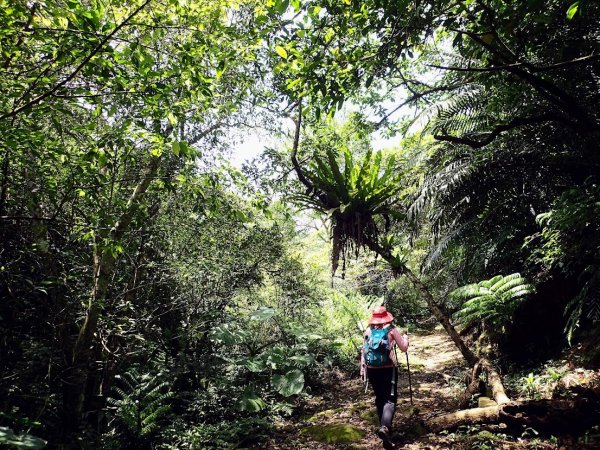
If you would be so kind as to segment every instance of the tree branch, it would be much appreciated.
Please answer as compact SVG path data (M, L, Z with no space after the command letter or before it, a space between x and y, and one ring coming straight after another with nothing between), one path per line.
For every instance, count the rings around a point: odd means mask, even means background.
M475 149L483 147L490 143L502 133L521 126L552 121L564 123L574 127L579 125L555 114L546 113L538 116L526 117L518 117L505 124L498 125L487 137L481 140L476 140L468 138L448 135L434 135L435 140L450 142L460 144L467 145Z
M466 67L444 66L432 64L428 64L427 67L435 68L443 70L466 72L489 72L507 70L513 68L525 66L533 72L543 72L563 68L582 63L592 62L599 59L600 55L592 54L586 56L545 66L536 66L528 63L520 62L511 64L488 67Z
M302 117L302 105L301 100L297 102L298 110L298 115L295 121L296 125L295 130L293 146L292 150L291 157L292 164L300 182L311 192L315 190L313 185L305 176L299 163L297 159L297 153L299 145Z
M588 115L584 108L581 107L577 99L553 83L533 73L533 71L524 70L523 67L531 68L531 63L516 61L509 58L502 52L483 40L480 34L464 30L456 29L450 29L450 31L467 35L468 36L499 59L499 62L504 64L504 70L527 82L538 92L545 98L564 111L572 115L582 122L588 127L594 129L598 129L598 124L592 119Z
M73 79L104 46L114 35L145 7L153 0L145 0L143 3L109 33L75 69L66 78L44 93L34 98L20 107L16 108L9 112L0 115L0 120L15 116L21 112L39 103L54 94L59 89Z

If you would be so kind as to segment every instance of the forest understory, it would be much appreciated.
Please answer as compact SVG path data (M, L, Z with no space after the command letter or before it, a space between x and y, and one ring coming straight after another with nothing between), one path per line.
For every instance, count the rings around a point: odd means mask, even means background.
M432 418L456 411L458 398L465 388L464 381L467 366L461 362L460 354L446 334L439 330L422 332L412 336L409 356L412 378L413 402L411 406L406 362L400 367L398 402L394 422L393 441L396 449L415 450L471 449L488 450L503 449L560 450L595 449L600 448L600 425L591 428L581 435L554 435L527 428L508 430L505 424L463 426L455 430L435 433L428 432L426 423ZM322 450L329 449L368 450L383 448L375 432L379 425L377 420L371 388L365 394L365 386L359 378L336 371L326 380L317 394L302 406L298 416L276 423L273 437L265 443L247 448L276 450L309 449ZM600 394L600 370L587 370L576 366L574 361L562 361L561 377L537 387L536 398L551 397L553 392L565 392L575 386L592 388ZM523 380L515 379L514 400L525 400L526 389L521 389ZM575 357L577 352L571 352L570 357ZM246 448L241 441L239 448Z
M0 0L0 447L69 450L172 450L377 448L372 400L353 372L375 310L386 307L386 323L410 332L414 403L410 405L406 369L402 373L393 441L401 449L598 449L600 343L600 1L587 0ZM390 357L389 348L378 346L380 362Z

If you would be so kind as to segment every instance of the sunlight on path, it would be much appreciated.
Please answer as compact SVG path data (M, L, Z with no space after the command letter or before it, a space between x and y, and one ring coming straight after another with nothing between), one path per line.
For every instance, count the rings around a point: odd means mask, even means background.
M348 379L337 373L331 381L331 390L314 399L306 405L304 413L299 417L277 425L277 432L264 449L346 449L365 450L382 448L379 440L374 434L377 420L371 392L365 394L364 387L358 379ZM462 378L466 367L459 352L444 332L436 331L423 336L415 335L411 336L411 346L409 352L412 380L414 407L410 405L408 379L405 358L401 356L402 364L400 369L398 406L394 422L395 429L394 440L398 449L426 448L416 442L424 432L421 420L456 408L456 397L463 391Z

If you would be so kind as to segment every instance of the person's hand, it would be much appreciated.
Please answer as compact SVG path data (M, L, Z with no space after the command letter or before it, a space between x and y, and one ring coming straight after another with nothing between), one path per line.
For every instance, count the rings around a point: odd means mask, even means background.
M400 339L401 342L398 343L401 351L406 353L408 349L409 345L409 341L408 334L405 332L401 334Z

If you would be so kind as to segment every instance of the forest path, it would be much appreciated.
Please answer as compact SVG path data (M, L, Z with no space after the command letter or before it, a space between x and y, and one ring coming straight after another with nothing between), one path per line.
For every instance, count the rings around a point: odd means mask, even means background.
M398 401L394 422L393 439L397 449L459 448L447 441L447 436L424 435L425 431L420 424L422 420L456 408L456 398L463 389L462 380L466 366L459 352L444 331L435 331L422 335L411 335L409 352L414 406L410 404L409 389L405 354L398 353L401 364L399 375ZM334 373L329 383L331 389L320 396L315 396L306 406L301 420L296 419L276 424L276 430L270 441L260 447L274 450L299 449L382 449L381 442L375 434L377 420L371 387L367 393L359 378L350 379Z

